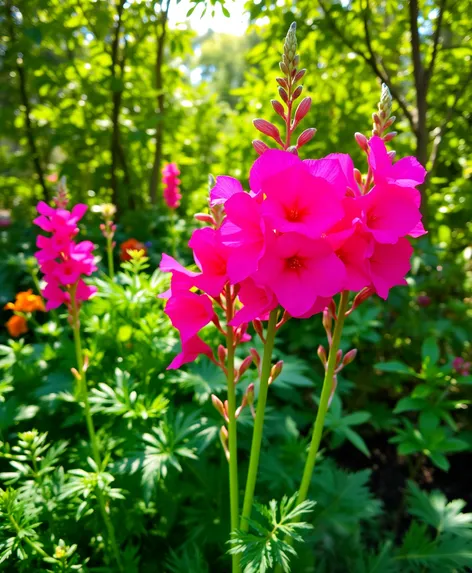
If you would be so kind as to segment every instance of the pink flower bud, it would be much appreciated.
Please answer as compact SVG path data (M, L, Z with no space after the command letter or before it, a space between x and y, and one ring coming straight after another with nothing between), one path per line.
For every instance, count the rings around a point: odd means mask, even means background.
M226 362L227 353L227 349L223 346L221 344L218 346L218 350L217 352L220 363L223 364Z
M276 80L277 82L282 88L287 89L288 89L288 85L286 80L283 78L277 77Z
M289 71L287 65L283 62L279 62L280 70L281 70L283 74L288 75Z
M257 130L273 139L281 145L283 145L278 128L274 125L266 120L262 119L254 119L253 123Z
M330 311L326 308L323 312L322 323L324 328L327 333L331 333L332 325L332 319Z
M317 130L314 128L308 128L302 132L298 138L297 143L297 147L299 148L301 147L307 143L313 138L316 133Z
M253 322L253 326L255 331L261 339L261 340L265 341L263 330L262 322L258 319L254 319Z
M230 455L228 447L228 431L226 427L222 426L220 430L219 435L222 446L224 450L227 461L229 461Z
M398 133L394 131L389 133L384 136L384 140L386 143L394 139L394 138L397 134Z
M283 365L284 364L282 360L277 362L274 366L272 366L270 375L268 383L270 384L275 381L282 371Z
M298 82L304 76L306 72L306 69L300 69L296 74L294 78L294 83Z
M333 377L333 382L329 399L328 404L328 406L330 406L336 390L337 386L337 377L335 374Z
M246 400L249 405L252 405L254 402L254 384L252 383L248 385L246 392Z
M212 226L215 225L215 221L213 217L211 215L203 213L196 213L194 216L195 220L212 225Z
M355 135L355 139L357 143L362 150L366 152L368 152L368 141L366 137L362 134L356 131Z
M327 361L327 357L326 352L323 346L321 345L320 344L317 350L317 354L323 365L326 365Z
M342 358L343 353L342 350L339 349L336 353L336 360L335 364L337 367L340 363Z
M294 91L292 95L292 101L294 101L299 98L303 90L303 86L301 85L299 85Z
M298 155L298 150L296 146L291 146L287 148L286 151L295 155Z
M306 116L310 109L312 101L310 97L305 97L299 104L295 113L294 120L295 125L296 125Z
M288 103L288 95L286 91L283 87L279 86L278 89L279 94L282 100L286 103Z
M251 348L250 351L251 356L253 361L257 368L258 369L259 369L261 364L261 360L260 356L258 352L255 348Z
M263 153L269 149L269 146L263 142L259 140L253 140L252 143L253 146L258 155L262 155Z
M363 185L362 175L360 171L356 168L354 170L354 177L357 183L361 186Z
M81 376L76 368L71 368L71 371L74 377L77 381L81 381Z
M356 350L358 349L352 349L346 353L342 361L343 367L348 365L352 362L353 362L356 357L358 351Z
M227 417L223 403L221 401L216 395L212 394L211 397L212 403L215 409L220 413L222 417L226 419Z
M380 126L381 124L380 118L378 114L377 113L373 113L372 116L373 121L376 126Z
M284 109L281 103L277 100L271 100L271 103L274 110L284 121L286 118Z
M346 316L347 316L353 312L356 308L376 292L375 291L372 287L366 287L360 291L355 297L352 304L351 308L346 312Z
M253 361L253 357L250 355L245 358L242 362L239 368L238 378L239 376L239 378L248 370L251 365Z
M396 117L395 116L391 116L385 123L384 128L385 129L389 128L394 122L396 119Z

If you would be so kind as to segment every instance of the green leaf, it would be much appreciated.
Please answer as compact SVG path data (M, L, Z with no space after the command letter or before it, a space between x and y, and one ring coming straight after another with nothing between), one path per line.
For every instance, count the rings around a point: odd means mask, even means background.
M394 414L398 414L403 412L412 411L417 411L421 410L428 405L423 399L417 398L405 397L400 400L397 404L393 411Z
M440 355L440 351L436 339L432 337L429 337L424 340L421 351L423 363L428 359L428 365L434 365L438 362Z
M402 374L416 374L410 367L403 363L399 361L390 361L388 362L383 362L374 364L374 368L386 372L390 372Z

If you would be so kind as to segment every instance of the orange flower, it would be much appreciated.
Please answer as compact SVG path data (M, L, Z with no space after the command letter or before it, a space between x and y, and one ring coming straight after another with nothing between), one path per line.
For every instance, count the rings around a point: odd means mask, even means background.
M4 309L22 312L45 311L43 300L40 295L34 295L32 289L30 289L27 291L19 292L16 296L15 303L10 302L5 305Z
M144 250L145 254L147 254L147 250L144 244L134 238L130 238L122 243L120 246L120 261L127 261L131 259L129 252L131 250Z
M17 337L24 333L28 332L27 322L25 318L17 315L13 315L7 322L5 325L8 330L9 334L13 337Z

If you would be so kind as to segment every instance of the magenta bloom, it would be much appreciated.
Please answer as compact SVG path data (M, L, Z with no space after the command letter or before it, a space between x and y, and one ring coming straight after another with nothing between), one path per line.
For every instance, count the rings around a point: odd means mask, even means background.
M79 203L70 211L60 208L52 208L43 202L39 202L37 209L41 215L33 221L43 230L52 234L49 238L41 235L37 237L37 245L40 250L35 254L47 285L42 293L46 300L46 309L50 310L71 302L71 293L75 292L75 300L79 302L88 300L96 290L96 287L85 285L82 276L90 276L96 269L93 257L94 244L89 241L75 242L74 237L79 231L77 224L86 212L87 206Z
M168 272L172 274L171 287L168 291L159 295L159 298L169 298L173 293L182 292L186 292L195 286L195 277L200 276L200 273L194 272L187 269L172 257L164 253L162 256L161 262L159 267L162 272Z
M169 163L162 168L162 181L164 188L163 195L165 201L169 208L174 209L178 208L180 204L181 196L179 188L180 182L179 176L180 172L176 164L174 163Z
M225 204L227 200L237 193L243 193L244 191L240 182L232 177L226 176L218 176L216 179L216 184L210 191L210 205L213 206L221 204Z
M269 312L277 307L278 303L274 294L269 287L256 285L253 279L249 278L241 283L238 295L240 300L244 305L235 315L230 325L238 327L255 319L266 320Z
M402 238L395 244L382 244L376 243L369 261L371 280L377 294L383 299L387 299L390 288L400 285L406 285L405 275L410 271L410 259L413 252L413 249L407 239Z
M167 368L168 370L173 369L178 369L184 364L194 361L200 355L205 355L209 357L213 357L213 352L209 345L204 342L199 336L196 335L182 344L182 350L172 361Z
M311 173L309 165L303 162L297 157L289 153L275 150L269 150L260 157L253 166L257 176L251 176L251 180L259 181L261 191L266 198L263 203L262 210L263 215L274 229L280 232L297 232L311 238L318 238L344 216L341 204L341 199L344 194L344 189L335 187L324 175L324 170L322 164L318 170L320 175L315 176ZM284 169L280 169L282 165L289 165Z
M195 277L195 285L209 295L215 297L219 296L224 286L228 279L227 270L228 248L222 243L220 232L212 228L206 227L193 232L192 236L189 242L189 246L193 249L195 262L202 272L202 274Z
M309 239L305 236L295 233L286 233L276 238L272 245L260 262L257 280L271 288L275 294L280 305L295 317L303 315L313 307L317 297L330 297L341 291L346 272L344 265L334 253L327 240L321 239Z
M189 292L185 293L181 292L171 297L167 302L165 309L166 314L168 315L174 327L179 331L182 342L186 342L195 336L201 329L212 321L215 315L211 301L206 295L199 295L193 292Z

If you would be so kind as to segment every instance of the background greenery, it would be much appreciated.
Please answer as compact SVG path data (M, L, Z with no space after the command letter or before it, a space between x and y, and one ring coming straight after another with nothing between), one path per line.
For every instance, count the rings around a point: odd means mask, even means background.
M308 69L304 86L313 103L307 124L317 126L318 134L304 149L307 157L349 151L362 169L362 157L352 135L356 130L368 135L382 80L392 88L398 135L393 143L398 155L416 154L430 171L423 193L423 211L429 234L417 243L408 287L394 289L387 303L372 299L351 316L345 328L344 348L357 347L359 354L342 379L328 417L324 456L313 481L312 497L318 503L306 520L313 524L293 571L359 571L468 571L472 565L470 480L466 471L472 446L469 409L472 377L454 371L453 357L471 360L472 212L472 149L470 103L472 92L472 16L468 0L315 2L248 2L251 25L244 37L209 32L199 38L188 26L168 26L176 1L4 0L0 1L0 207L11 212L12 224L0 233L0 305L33 285L31 260L36 233L30 222L38 199L51 199L55 189L54 176L66 176L72 199L94 205L113 200L119 208L118 243L130 237L149 243L149 269L127 266L113 284L105 278L105 262L96 280L100 294L84 307L82 320L91 366L89 372L102 445L111 455L104 480L128 571L227 572L227 468L217 437L220 421L208 401L211 393L224 396L224 380L205 360L177 374L164 371L178 343L155 295L165 289L165 279L154 269L177 236L179 259L188 262L187 240L194 226L193 213L205 210L209 174L230 174L245 182L255 155L250 141L258 136L251 122L256 117L277 120L269 101L275 94L282 40L291 21L296 20L302 65ZM38 324L20 340L8 340L6 329L1 332L0 420L2 488L14 488L2 500L3 554L5 571L44 570L44 565L23 541L6 516L15 514L21 531L40 541L51 556L62 540L76 551L50 570L114 570L107 561L94 494L96 472L87 461L88 454L70 372L74 351L66 319L58 314L37 315ZM262 504L295 492L322 378L315 350L324 340L321 324L314 320L289 323L281 334L276 357L285 359L284 372L272 388L258 495ZM181 169L183 202L175 225L164 206L156 173L166 161L175 161ZM240 422L243 473L251 431L251 417L246 411ZM104 250L97 214L86 216L86 234ZM232 3L198 2L193 17L203 10L232 11Z

